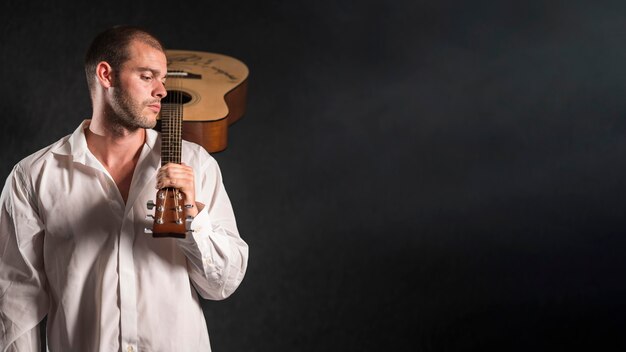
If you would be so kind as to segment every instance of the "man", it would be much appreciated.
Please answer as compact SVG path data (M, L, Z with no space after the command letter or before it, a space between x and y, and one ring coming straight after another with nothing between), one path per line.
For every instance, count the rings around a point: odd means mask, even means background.
M204 298L217 300L227 298L238 286L246 273L248 246L239 236L230 202L225 190L216 161L198 145L183 141L182 154L183 164L170 164L160 167L160 137L154 130L161 100L167 93L164 87L167 69L163 47L157 39L141 29L124 26L106 30L95 38L86 55L85 68L93 106L93 116L79 126L74 133L24 159L16 165L7 180L0 199L0 351L39 351L38 323L47 315L47 338L49 351L210 351L209 339L197 292ZM156 188L175 187L183 193L192 218L186 239L155 238L144 233L144 227L151 227L146 202L156 196Z

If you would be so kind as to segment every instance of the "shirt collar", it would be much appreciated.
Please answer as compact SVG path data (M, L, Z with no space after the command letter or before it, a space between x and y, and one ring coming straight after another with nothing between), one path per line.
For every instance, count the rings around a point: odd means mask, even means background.
M76 129L66 140L66 141L52 151L54 153L60 155L72 156L72 157L75 162L79 162L85 164L87 155L92 156L92 155L87 146L85 134L85 129L89 127L91 120L86 118ZM145 145L152 150L156 146L159 133L152 129L146 129L146 134Z

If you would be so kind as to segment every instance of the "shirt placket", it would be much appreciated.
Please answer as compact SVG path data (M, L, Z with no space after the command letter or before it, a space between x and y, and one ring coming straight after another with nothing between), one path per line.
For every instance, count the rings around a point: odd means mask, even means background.
M119 258L120 288L121 332L122 350L131 352L137 350L137 343L138 339L137 332L137 304L136 277L133 250L134 237L133 224L134 217L132 211L124 217L121 231L119 235Z
M120 304L120 325L121 351L133 352L138 351L137 343L138 339L137 322L137 288L133 249L134 237L134 215L124 203L114 181L107 171L99 168L102 172L100 179L106 189L107 189L109 204L113 211L121 217L121 226L118 235L118 264Z
M132 180L129 194L125 208L121 231L119 237L120 292L121 306L121 325L122 351L133 352L138 351L138 334L137 287L134 256L133 250L135 239L135 222L143 219L135 219L134 204L140 196L143 189L149 186L148 181L157 169L150 165L156 165L158 161L158 154L150 155L151 149L145 145L140 155Z

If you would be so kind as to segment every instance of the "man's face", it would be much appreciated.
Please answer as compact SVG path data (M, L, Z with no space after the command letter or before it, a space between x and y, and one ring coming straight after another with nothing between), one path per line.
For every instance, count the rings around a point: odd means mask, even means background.
M111 106L112 112L111 117L114 123L128 130L135 130L139 128L151 128L155 126L157 116L160 110L160 101L167 93L164 87L165 77L167 70L167 62L164 53L144 43L134 40L129 46L129 59L116 71L114 83L111 90Z

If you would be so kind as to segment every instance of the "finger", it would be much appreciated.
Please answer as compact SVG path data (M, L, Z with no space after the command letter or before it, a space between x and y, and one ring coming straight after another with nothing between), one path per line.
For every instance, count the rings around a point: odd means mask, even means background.
M190 180L193 179L193 171L189 170L179 169L163 169L158 172L157 177L158 178L177 178L186 179Z
M171 178L178 177L192 178L193 176L193 169L186 167L187 168L179 167L164 167L158 171L157 177L167 177Z
M157 188L172 187L181 189L187 191L193 190L194 184L193 178L187 177L161 177L157 179Z

